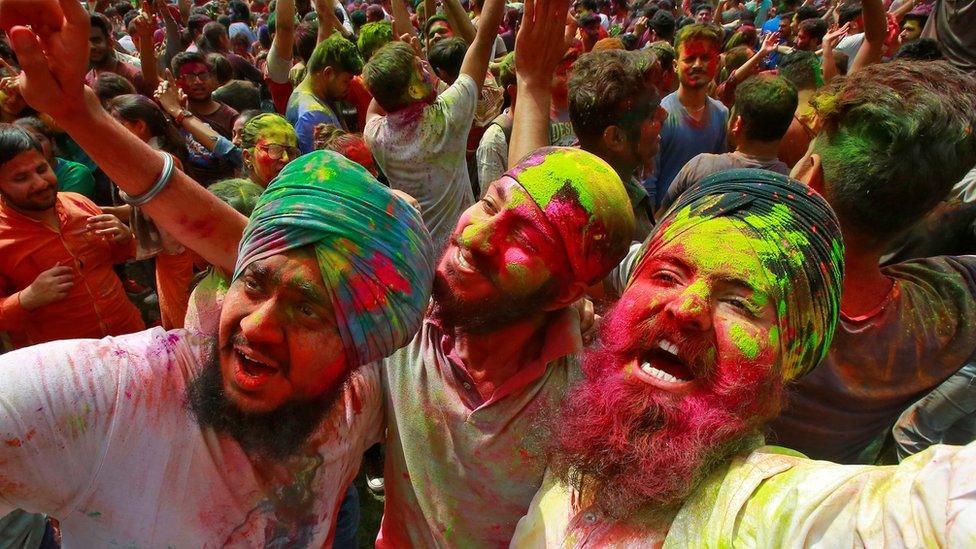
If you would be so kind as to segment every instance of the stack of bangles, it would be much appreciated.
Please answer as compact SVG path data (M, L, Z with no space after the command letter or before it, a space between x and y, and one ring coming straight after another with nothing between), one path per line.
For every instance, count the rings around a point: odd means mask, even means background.
M147 191L141 195L133 197L121 190L119 192L120 197L125 203L136 207L144 205L157 196L167 185L172 176L174 164L172 157L168 154L164 152L160 152L164 165L161 173L152 187Z

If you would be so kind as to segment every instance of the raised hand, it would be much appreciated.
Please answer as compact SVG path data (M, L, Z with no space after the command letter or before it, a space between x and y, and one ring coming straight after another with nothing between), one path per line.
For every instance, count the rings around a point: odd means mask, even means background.
M824 37L822 43L824 49L834 49L841 39L847 36L850 27L850 23L846 23L845 25L830 30Z
M766 35L762 43L760 50L766 54L770 53L776 49L779 43L780 37L780 32L774 32Z
M21 93L28 104L37 110L51 115L56 121L76 114L87 109L88 100L85 95L84 76L88 69L89 38L89 15L77 0L59 0L61 23L59 29L49 26L39 29L29 28L23 25L32 23L32 19L22 18L13 22L14 26L9 31L10 43L16 54L22 70L19 79Z
M516 37L515 54L516 73L519 81L529 85L540 85L548 89L554 72L568 49L568 45L565 36L565 29L569 4L568 0L527 0L524 5L524 17Z

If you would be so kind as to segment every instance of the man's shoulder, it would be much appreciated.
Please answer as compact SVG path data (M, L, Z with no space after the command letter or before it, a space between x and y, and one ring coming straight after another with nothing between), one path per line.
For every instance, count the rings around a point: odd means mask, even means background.
M914 259L887 266L882 269L885 275L898 281L902 291L911 291L935 292L941 295L948 294L961 294L968 297L970 301L976 300L976 255L964 255L962 256L943 256Z

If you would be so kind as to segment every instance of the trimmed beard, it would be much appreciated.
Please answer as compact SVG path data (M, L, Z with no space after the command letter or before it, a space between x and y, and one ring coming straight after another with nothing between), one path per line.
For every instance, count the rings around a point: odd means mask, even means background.
M578 491L584 501L591 501L600 512L617 520L627 519L638 513L651 527L666 526L706 478L733 455L748 452L764 444L760 428L779 413L782 382L776 369L757 383L718 386L708 376L699 379L708 389L695 388L690 395L674 395L627 377L622 366L628 360L601 343L615 339L604 329L599 346L584 352L583 361L584 378L567 394L560 411L550 422L549 467L564 483Z
M435 316L444 322L447 326L459 328L466 334L486 334L511 325L518 321L542 311L551 302L557 283L555 279L550 279L540 288L528 296L512 296L498 292L495 296L467 301L459 299L447 279L436 272L432 290ZM453 271L453 266L449 266L447 271ZM455 273L449 272L448 277Z
M334 391L311 401L292 401L270 412L250 413L242 410L226 396L216 343L215 337L204 369L186 386L186 406L202 428L211 428L220 433L226 434L238 442L246 453L275 460L282 460L300 453L314 432L333 408L338 397L344 389L351 373L346 376Z

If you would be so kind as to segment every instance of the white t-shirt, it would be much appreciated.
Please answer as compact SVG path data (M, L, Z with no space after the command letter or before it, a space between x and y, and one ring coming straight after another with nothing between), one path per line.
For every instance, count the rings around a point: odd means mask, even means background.
M331 546L337 510L358 469L363 451L381 438L383 423L378 363L357 370L312 438L307 452L277 463L248 457L234 440L211 429L201 429L185 406L185 387L203 367L210 341L181 330L167 332L156 328L142 332L99 340L67 340L26 348L0 356L0 410L0 509L0 517L17 507L59 518L65 547L136 546L140 547L299 546Z
M453 84L419 112L413 107L369 120L364 128L364 136L377 162L387 176L392 187L408 193L420 202L423 220L431 234L437 253L443 250L462 212L475 202L465 159L466 140L471 127L479 94L478 87L472 78L462 73Z

